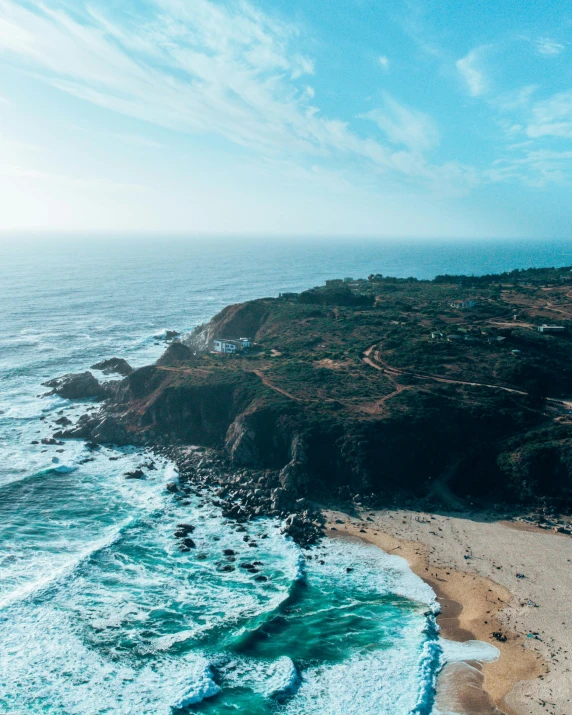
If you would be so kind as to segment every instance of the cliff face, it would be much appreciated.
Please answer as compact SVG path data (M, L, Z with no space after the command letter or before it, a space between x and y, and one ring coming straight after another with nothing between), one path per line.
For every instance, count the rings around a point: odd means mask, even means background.
M174 342L156 364L133 372L120 383L106 406L106 424L80 428L92 437L163 444L196 444L223 449L235 465L278 471L280 487L300 495L321 492L376 494L385 498L433 495L451 490L461 497L524 501L544 496L572 504L572 421L564 394L572 394L572 343L567 336L540 336L530 321L547 321L542 314L547 299L554 301L571 286L530 283L526 325L513 320L513 293L495 284L459 289L459 283L398 281L375 277L352 288L317 290L284 300L266 299L228 307L181 342ZM232 356L210 354L208 347L214 337L236 338L245 336L255 339L256 349ZM465 290L478 306L467 313L451 307L452 298L462 297ZM522 290L513 292L521 312L524 300Z
M252 392L252 379L240 379L235 375L222 376L215 380L204 379L204 374L191 368L173 368L173 359L166 360L164 356L156 366L149 366L135 371L123 381L116 399L109 408L132 434L152 438L159 437L168 441L216 447L224 446L225 436L233 422L249 408L255 398Z

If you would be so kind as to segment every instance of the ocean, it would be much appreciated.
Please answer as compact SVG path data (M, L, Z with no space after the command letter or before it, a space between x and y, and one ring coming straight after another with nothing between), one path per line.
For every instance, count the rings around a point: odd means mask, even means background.
M238 559L253 558L243 536L205 496L192 496L189 506L173 500L164 485L174 477L175 465L133 448L89 450L81 441L48 446L40 441L52 436L57 419L73 418L95 406L45 396L42 382L68 372L83 371L100 360L118 355L137 367L156 361L165 348L165 330L189 331L228 304L313 287L332 277L365 277L371 273L428 278L440 273L488 273L522 267L572 264L569 242L288 241L77 237L16 237L0 242L0 715L47 713L59 715L225 713L305 715L430 715L434 710L435 677L446 658L494 657L490 649L470 645L451 648L440 639L435 624L436 599L431 589L411 572L403 560L356 541L328 540L306 553L280 533L280 524L264 518L247 525L249 534L259 545L255 555L266 582L239 568L229 573L219 570L223 549L234 549ZM173 532L181 521L195 525L196 551L180 552ZM124 473L154 458L155 466L142 481L127 480Z

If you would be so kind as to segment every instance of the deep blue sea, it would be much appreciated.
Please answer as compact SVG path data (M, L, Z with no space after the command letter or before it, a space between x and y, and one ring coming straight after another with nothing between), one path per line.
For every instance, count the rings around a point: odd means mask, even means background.
M308 558L267 519L247 526L252 536L268 534L255 553L268 580L260 583L242 569L222 574L216 567L224 548L253 559L242 537L205 498L194 497L189 507L174 501L164 487L174 474L174 466L163 461L141 481L128 481L123 474L149 457L134 449L105 449L92 453L80 442L43 446L40 439L51 436L56 418L77 416L92 406L44 396L43 381L70 371L83 371L101 359L118 355L137 367L158 359L165 344L155 338L168 329L187 332L230 303L313 287L332 277L364 277L371 273L425 278L444 272L483 273L522 267L572 264L572 248L568 242L249 241L74 237L14 238L0 242L0 715L48 713L60 715L226 713L309 715L428 715L432 712L435 676L445 657L475 657L474 647L448 649L434 629L434 593L398 558L357 542L327 541ZM196 551L180 553L173 532L180 521L195 524Z

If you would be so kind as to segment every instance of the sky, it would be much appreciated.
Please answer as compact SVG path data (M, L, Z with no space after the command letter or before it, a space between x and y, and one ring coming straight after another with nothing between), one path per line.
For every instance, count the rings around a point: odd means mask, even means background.
M133 232L234 235L566 238L572 230L572 4L567 0L497 0L480 4L471 0L236 0L0 0L0 232Z

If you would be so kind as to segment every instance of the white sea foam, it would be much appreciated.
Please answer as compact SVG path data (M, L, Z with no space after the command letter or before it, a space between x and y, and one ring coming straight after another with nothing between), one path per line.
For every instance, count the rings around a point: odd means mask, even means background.
M340 664L312 667L304 672L301 686L296 694L287 704L284 711L288 715L359 715L379 713L401 715L414 712L419 703L419 693L426 685L419 670L420 650L419 632L416 637L411 633L407 639L387 650L355 656Z
M412 572L406 560L398 556L388 554L375 546L355 540L329 539L323 544L323 552L327 558L326 564L322 566L314 565L313 567L328 571L337 582L360 583L363 589L375 593L391 593L424 605L433 611L439 610L436 596L430 586Z
M201 659L194 664L188 675L189 683L184 692L172 703L172 707L178 709L185 708L214 696L220 692L220 687L214 682L211 668L209 662Z
M65 557L56 565L51 561L52 569L49 561L43 566L49 570L39 578L27 581L15 589L0 598L0 612L18 602L37 595L74 571L79 564L99 551L112 545L119 537L122 530L131 520L129 519L124 523L112 529L103 537L87 545L70 557ZM26 573L30 572L30 567L38 568L39 564L25 564Z
M471 640L464 642L457 642L444 639L439 640L443 653L443 657L446 662L473 661L488 662L493 662L497 660L500 654L499 650L495 646L481 641Z
M285 656L280 658L269 667L262 691L264 696L268 698L280 699L295 692L300 681L300 677L297 669L293 661L289 657Z

